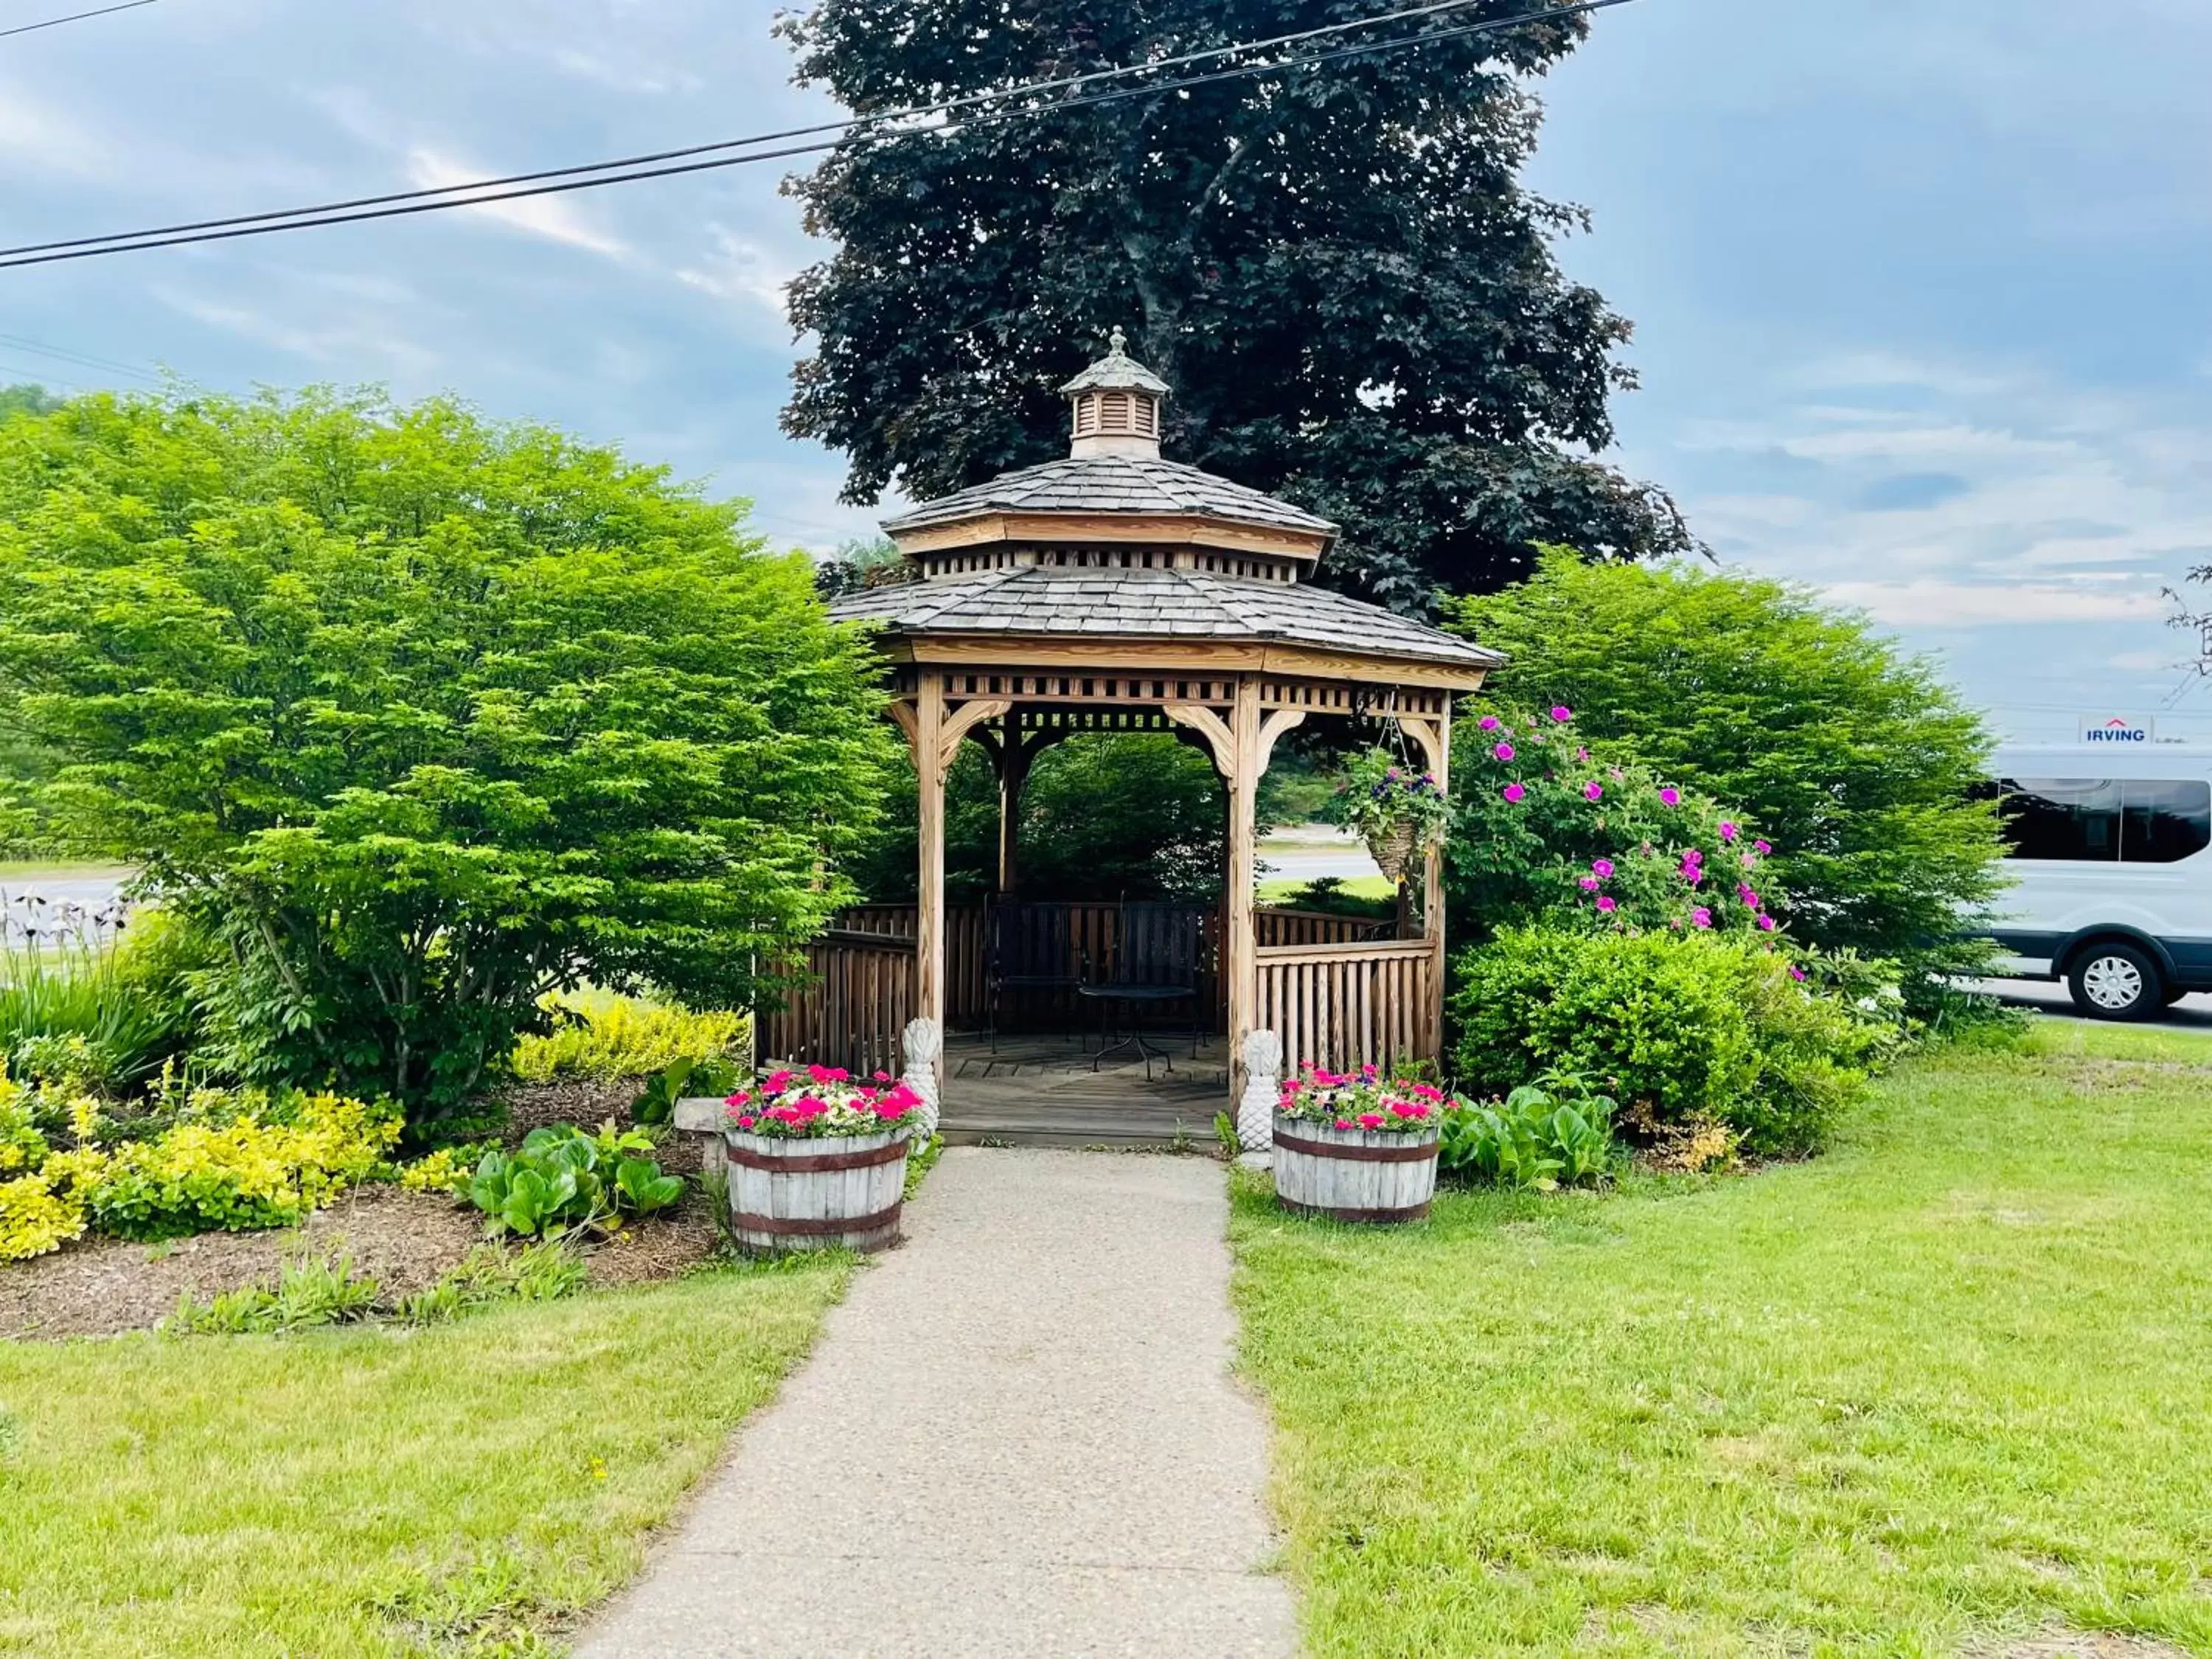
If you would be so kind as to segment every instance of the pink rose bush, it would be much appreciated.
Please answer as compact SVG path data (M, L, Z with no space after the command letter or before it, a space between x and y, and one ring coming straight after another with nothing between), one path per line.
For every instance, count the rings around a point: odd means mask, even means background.
M726 1100L726 1118L732 1130L768 1138L799 1139L857 1137L896 1131L913 1125L922 1102L906 1085L880 1073L866 1082L857 1081L843 1068L810 1066L803 1068L781 1067L766 1073L754 1085L734 1091Z
M1541 715L1500 712L1479 718L1485 732L1516 732L1514 739L1479 747L1462 763L1451 864L1455 908L1483 929L1578 915L1583 926L1617 932L1739 932L1772 937L1781 933L1787 905L1764 868L1772 848L1735 816L1701 795L1662 780L1641 765L1617 763L1598 754L1576 732L1571 710L1561 705Z
M1372 1064L1352 1073L1329 1073L1309 1060L1283 1080L1277 1103L1278 1113L1287 1119L1324 1125L1343 1131L1362 1130L1397 1134L1417 1134L1435 1131L1453 1102L1442 1090L1417 1079L1386 1077Z

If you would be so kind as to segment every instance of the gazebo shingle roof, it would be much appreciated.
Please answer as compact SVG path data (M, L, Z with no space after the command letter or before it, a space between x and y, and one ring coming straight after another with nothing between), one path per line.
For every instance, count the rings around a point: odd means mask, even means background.
M1075 568L1025 566L864 591L836 600L830 612L839 621L875 621L902 633L1054 637L1141 637L1291 643L1334 651L1430 661L1471 668L1492 668L1506 660L1500 653L1395 613L1324 589L1298 584L1251 580L1187 569Z
M1102 454L1065 458L1012 472L927 503L906 514L885 521L884 528L895 535L990 513L1064 514L1198 514L1268 527L1333 537L1338 526L1301 508L1182 464L1148 455Z

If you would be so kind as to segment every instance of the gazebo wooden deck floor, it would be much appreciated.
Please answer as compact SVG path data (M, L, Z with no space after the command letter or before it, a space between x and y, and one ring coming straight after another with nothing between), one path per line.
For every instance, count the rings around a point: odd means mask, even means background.
M1160 1146L1184 1141L1201 1147L1212 1145L1214 1114L1222 1109L1228 1089L1228 1046L1219 1035L1205 1038L1194 1061L1188 1035L1150 1039L1175 1056L1172 1074L1155 1058L1149 1083L1144 1064L1127 1050L1109 1057L1097 1073L1078 1039L1051 1035L1001 1036L995 1053L981 1035L954 1033L946 1045L941 1133L952 1144L991 1143L1041 1146Z

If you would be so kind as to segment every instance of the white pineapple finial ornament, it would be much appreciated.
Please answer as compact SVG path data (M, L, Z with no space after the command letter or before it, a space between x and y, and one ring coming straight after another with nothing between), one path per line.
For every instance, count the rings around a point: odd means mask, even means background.
M1280 1039L1273 1030L1262 1029L1251 1031L1243 1040L1240 1052L1248 1078L1238 1107L1237 1129L1240 1143L1247 1152L1267 1152L1272 1150L1273 1118L1279 1097L1283 1054Z
M918 1147L925 1145L937 1132L939 1117L939 1091L936 1066L942 1048L942 1034L935 1021L919 1017L907 1024L903 1032L903 1048L907 1063L902 1082L921 1101L914 1143Z

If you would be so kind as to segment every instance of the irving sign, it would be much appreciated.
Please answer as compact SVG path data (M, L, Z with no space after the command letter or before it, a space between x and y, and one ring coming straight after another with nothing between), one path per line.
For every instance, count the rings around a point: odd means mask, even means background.
M2149 720L2136 720L2116 716L2082 716L2080 721L2079 739L2081 743L2147 744L2154 740L2154 722Z

